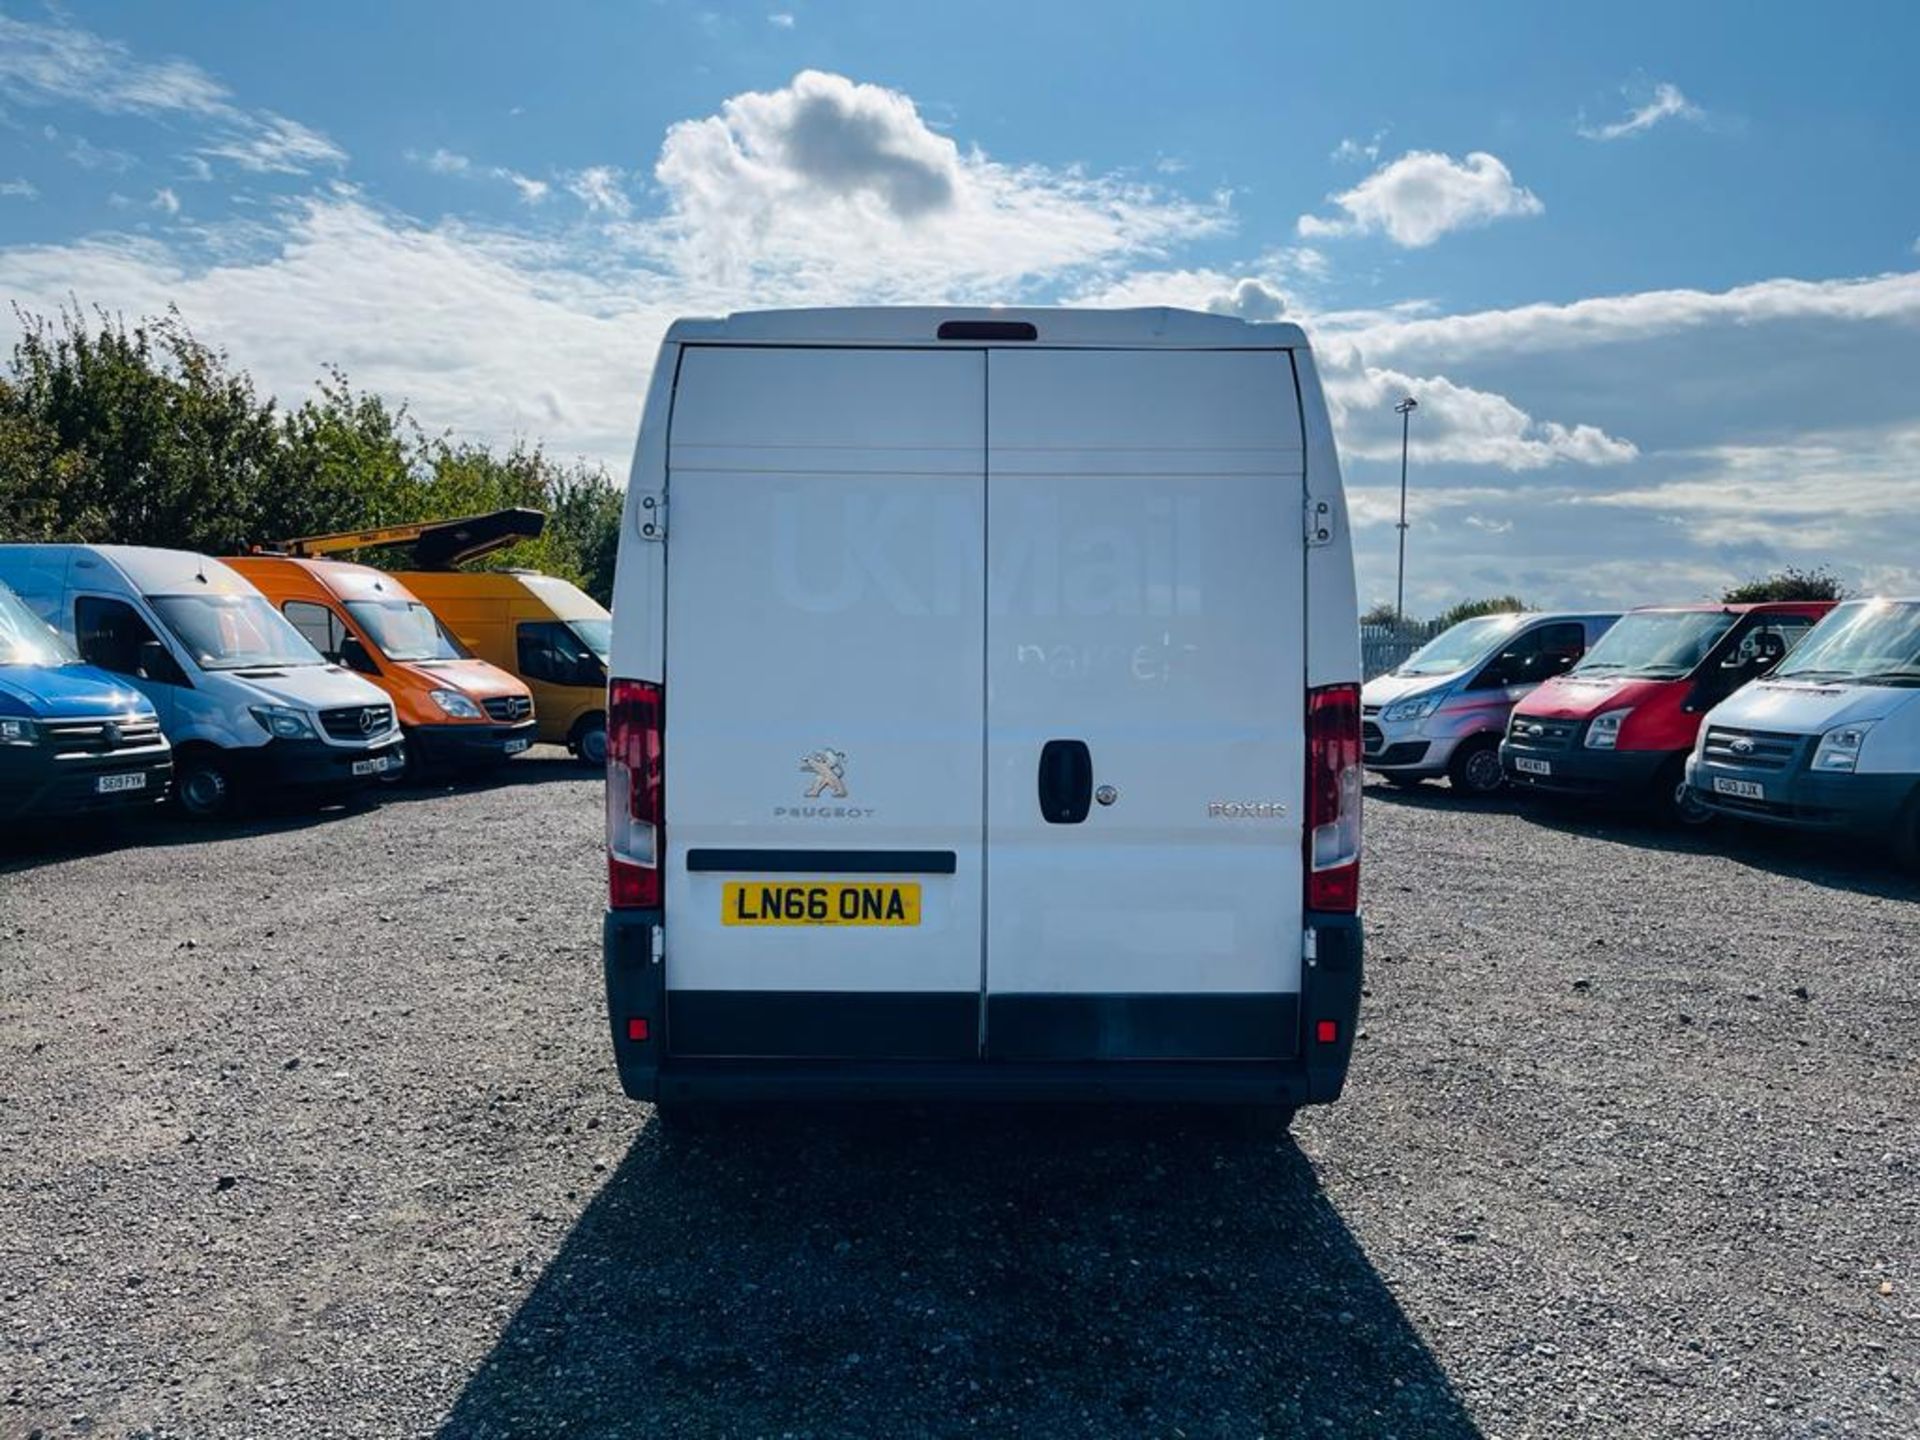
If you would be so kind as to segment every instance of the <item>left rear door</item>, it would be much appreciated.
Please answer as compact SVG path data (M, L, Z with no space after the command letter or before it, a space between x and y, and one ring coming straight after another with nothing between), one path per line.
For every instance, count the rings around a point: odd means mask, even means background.
M679 1056L751 1057L970 1058L977 1055L982 978L984 355L970 351L707 347L682 352L669 437L666 572L666 966L670 1051ZM814 923L814 894L871 896L905 885L918 905L911 923Z

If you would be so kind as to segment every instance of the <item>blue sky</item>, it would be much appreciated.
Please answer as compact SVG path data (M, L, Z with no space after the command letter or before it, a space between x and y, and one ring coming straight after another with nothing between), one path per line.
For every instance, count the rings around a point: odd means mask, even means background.
M1416 393L1412 607L1501 588L1542 603L1684 599L1777 564L1829 564L1864 588L1920 591L1912 486L1920 476L1920 98L1909 80L1920 16L1911 6L1533 6L986 4L132 6L0 2L0 297L45 311L70 296L137 314L173 304L280 396L296 400L329 362L458 433L534 440L623 469L654 344L671 316L762 305L933 300L1180 304L1305 323L1322 356L1353 494L1365 595L1390 594L1398 395Z

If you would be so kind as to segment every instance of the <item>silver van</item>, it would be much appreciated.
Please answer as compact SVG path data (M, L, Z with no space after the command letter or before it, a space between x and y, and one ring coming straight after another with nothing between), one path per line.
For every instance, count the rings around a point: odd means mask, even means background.
M1411 785L1445 776L1457 790L1482 797L1500 789L1504 780L1498 748L1513 706L1539 684L1571 669L1618 618L1618 613L1553 613L1507 612L1470 618L1450 627L1391 672L1368 681L1362 692L1363 747L1365 768L1398 785Z

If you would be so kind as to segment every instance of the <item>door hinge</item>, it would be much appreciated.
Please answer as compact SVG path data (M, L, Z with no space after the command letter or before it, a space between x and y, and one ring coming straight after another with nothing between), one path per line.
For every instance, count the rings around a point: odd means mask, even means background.
M1318 956L1318 933L1315 927L1306 927L1303 932L1303 940L1302 953L1305 964L1310 967L1317 966Z
M667 499L663 492L647 492L639 496L639 533L642 540L654 542L663 542L667 535Z
M656 965L663 963L664 957L664 926L657 924L650 928L650 958L652 963Z
M1325 499L1309 497L1305 503L1304 516L1304 532L1306 545L1311 548L1329 545L1334 537L1334 514L1331 502Z

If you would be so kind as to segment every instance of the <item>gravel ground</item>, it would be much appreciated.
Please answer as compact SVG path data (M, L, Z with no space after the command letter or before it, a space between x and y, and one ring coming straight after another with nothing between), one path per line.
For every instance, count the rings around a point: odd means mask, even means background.
M1253 1136L1218 1118L1166 1112L802 1112L669 1142L613 1082L600 998L598 789L557 753L534 754L490 787L403 795L372 811L271 817L226 830L141 825L110 841L57 838L0 858L0 1435L281 1436L915 1435L1904 1436L1920 1435L1919 889L1860 858L1785 838L1702 841L1581 813L1369 791L1370 992L1347 1099L1299 1118L1294 1141Z

